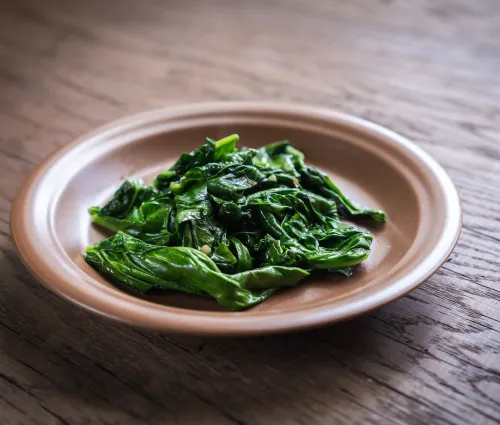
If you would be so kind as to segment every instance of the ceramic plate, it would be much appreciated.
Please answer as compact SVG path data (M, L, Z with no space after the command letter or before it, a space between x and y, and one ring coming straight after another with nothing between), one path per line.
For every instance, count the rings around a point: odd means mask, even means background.
M381 126L334 111L300 106L259 103L226 102L194 105L171 109L148 112L114 122L82 137L57 151L31 173L17 194L11 214L12 235L20 255L27 266L50 290L92 312L133 325L168 332L217 335L240 335L274 333L323 325L347 319L381 306L405 294L429 278L449 256L457 240L461 226L461 209L456 189L445 172L429 155L405 138ZM156 174L170 166L181 154L202 144L206 136L217 139L238 132L241 146L256 147L287 138L306 155L306 160L327 172L346 194L358 203L387 211L390 220L383 226L367 228L374 236L371 255L350 279L335 275L310 277L296 288L280 291L258 306L239 312L226 311L214 301L176 293L141 296L118 289L84 263L81 252L84 247L108 236L91 224L87 207L104 203L124 179L142 177L148 184Z

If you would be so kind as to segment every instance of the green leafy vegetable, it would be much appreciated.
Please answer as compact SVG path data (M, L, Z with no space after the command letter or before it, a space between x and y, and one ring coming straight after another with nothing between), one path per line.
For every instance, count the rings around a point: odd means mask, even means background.
M115 281L141 292L157 289L172 290L212 297L229 309L238 310L261 302L279 288L295 285L313 270L322 269L350 276L355 265L365 260L369 255L372 235L340 220L346 218L364 217L377 222L385 222L387 218L383 211L358 207L344 195L325 173L304 163L304 155L286 141L274 143L258 149L236 149L237 134L216 141L207 138L205 144L189 153L183 154L169 170L157 176L149 188L138 181L125 181L105 206L89 208L93 221L117 234L86 249L85 260L99 271Z
M116 235L86 249L86 261L99 271L124 284L142 292L155 288L174 290L200 295L210 295L229 309L236 310L256 304L267 298L276 288L295 285L302 279L307 276L308 272L299 268L279 267L266 267L232 275L222 273L210 258L198 250L187 247L161 247L147 244L119 231Z
M126 217L134 208L151 199L157 194L154 188L150 188L143 185L142 181L125 181L115 193L110 201L104 207L92 207L88 210L93 214L98 214L103 216L107 216L119 219Z

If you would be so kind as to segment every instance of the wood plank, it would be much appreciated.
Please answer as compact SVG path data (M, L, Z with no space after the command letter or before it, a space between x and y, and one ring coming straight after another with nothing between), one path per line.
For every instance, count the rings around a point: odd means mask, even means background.
M347 2L289 0L263 1L146 1L6 0L0 14L0 332L0 422L7 424L152 424L175 423L218 424L492 424L500 422L500 202L500 5L496 0L448 1L358 0ZM172 337L123 327L83 312L48 292L31 277L18 258L10 241L9 212L12 199L24 176L49 153L72 138L108 120L150 108L198 101L221 100L286 100L334 108L370 119L408 136L442 164L456 183L464 206L464 230L452 258L428 282L405 297L365 317L320 330L267 338L223 339Z

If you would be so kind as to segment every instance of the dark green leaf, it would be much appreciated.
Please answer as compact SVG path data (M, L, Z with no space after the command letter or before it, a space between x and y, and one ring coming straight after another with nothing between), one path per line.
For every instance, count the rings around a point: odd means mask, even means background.
M237 261L237 271L238 273L247 271L253 268L253 260L248 249L237 237L231 236L229 239L232 247L236 253Z
M236 271L236 267L238 260L230 250L226 243L222 242L217 246L211 257L212 260L218 267L222 272L232 274Z
M126 217L131 212L133 208L140 205L144 202L148 201L159 194L154 189L144 186L141 180L135 181L128 180L123 183L115 193L110 201L101 208L97 207L92 207L88 210L91 214L95 214L112 217L120 219Z
M232 135L217 141L208 138L204 145L189 153L183 154L169 170L159 175L151 187L145 187L141 182L125 181L105 207L91 207L93 221L118 234L87 249L86 260L94 267L114 280L143 292L154 288L174 290L213 297L230 309L241 309L262 301L280 287L294 285L312 270L322 269L351 276L354 266L369 257L372 236L343 221L341 217L367 217L381 223L388 217L381 210L360 208L347 198L325 173L304 163L304 155L287 141L277 142L258 149L236 149L237 135Z
M301 269L272 268L258 269L237 274L232 276L222 273L208 256L195 249L184 247L161 247L150 245L121 232L118 234L95 245L88 247L86 251L86 261L101 272L122 283L141 292L145 292L153 288L159 288L197 294L208 294L213 297L220 303L230 309L237 310L248 307L262 301L270 295L273 290L284 285L293 286L309 274Z
M99 212L92 214L93 221L105 228L114 232L121 231L138 238L146 242L161 245L167 245L171 239L172 233L169 229L169 223L173 210L173 206L168 203L163 203L156 200L154 201L146 202L139 206L134 208L127 216L121 219L110 216L106 216Z
M376 209L363 208L355 204L345 196L326 174L314 167L306 167L301 174L301 183L304 187L336 202L344 216L349 217L355 216L368 217L381 224L387 220L387 216L383 211Z

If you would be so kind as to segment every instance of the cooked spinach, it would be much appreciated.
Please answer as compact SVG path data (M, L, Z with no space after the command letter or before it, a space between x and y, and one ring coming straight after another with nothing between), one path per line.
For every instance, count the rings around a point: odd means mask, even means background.
M308 275L308 271L293 267L265 267L231 275L222 273L213 261L205 254L191 247L167 247L150 245L119 231L115 236L87 248L86 253L87 262L104 274L123 284L142 292L155 288L181 291L193 294L211 296L227 308L237 310L259 303L268 297L276 288L294 285Z
M232 135L217 141L207 138L205 144L190 153L183 154L170 169L158 175L150 187L139 181L125 181L106 205L89 209L95 223L117 233L111 237L86 249L85 258L89 264L115 281L142 292L155 288L180 291L214 298L229 309L238 310L263 301L278 288L295 285L317 268L350 276L355 265L365 260L369 255L372 236L341 220L364 217L380 223L388 219L383 211L359 207L347 198L324 172L305 164L303 154L286 141L271 144L259 149L236 149L238 135Z

